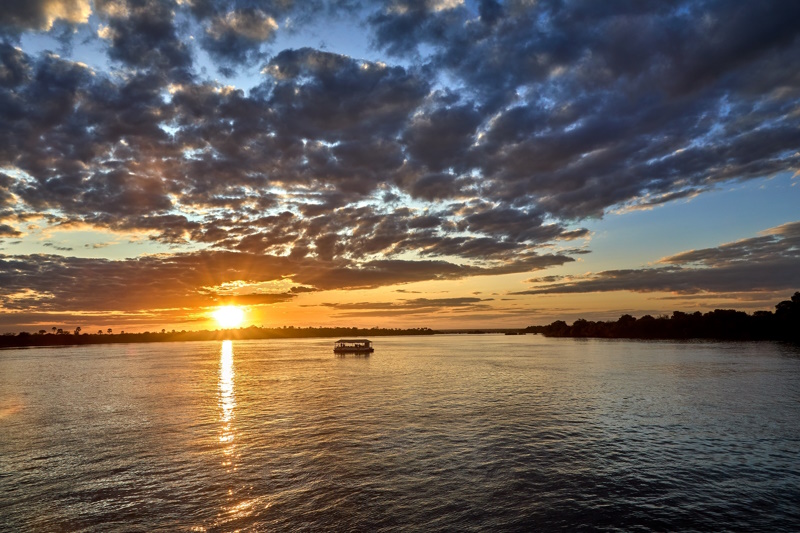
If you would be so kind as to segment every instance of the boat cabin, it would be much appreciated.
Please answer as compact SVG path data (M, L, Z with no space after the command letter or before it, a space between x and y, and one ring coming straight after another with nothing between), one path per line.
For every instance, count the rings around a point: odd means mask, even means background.
M371 341L367 339L340 339L335 342L334 353L341 354L349 353L362 354L368 354L374 352L374 349L371 345Z

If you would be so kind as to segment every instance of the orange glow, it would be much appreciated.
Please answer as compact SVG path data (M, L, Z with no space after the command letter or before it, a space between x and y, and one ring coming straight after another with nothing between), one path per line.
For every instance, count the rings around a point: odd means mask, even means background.
M224 306L216 309L212 314L220 326L221 327L226 329L240 327L244 320L245 312L241 307L235 306Z

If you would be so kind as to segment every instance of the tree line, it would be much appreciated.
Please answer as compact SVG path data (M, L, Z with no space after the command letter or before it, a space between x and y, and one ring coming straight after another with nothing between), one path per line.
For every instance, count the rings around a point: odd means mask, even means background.
M82 329L78 326L73 332L53 327L53 333L49 333L45 330L40 330L36 333L23 332L0 336L0 348L44 346L66 346L100 344L168 342L231 340L281 339L292 338L335 337L387 336L412 335L430 335L437 333L429 328L408 328L404 329L384 328L372 328L318 327L298 328L293 326L278 328L267 328L252 326L246 328L215 330L187 331L170 331L130 333L123 332L114 333L110 327L105 334L101 329L95 334L81 333Z
M653 339L707 339L730 340L775 340L800 341L800 292L795 292L791 299L782 301L775 306L775 311L757 311L752 314L740 311L718 309L705 313L698 312L690 313L674 311L671 316L663 316L655 317L648 315L636 318L628 314L622 315L617 321L592 321L580 319L569 325L561 319L544 326L531 326L526 328L526 332L539 333L549 337L585 337L608 338Z

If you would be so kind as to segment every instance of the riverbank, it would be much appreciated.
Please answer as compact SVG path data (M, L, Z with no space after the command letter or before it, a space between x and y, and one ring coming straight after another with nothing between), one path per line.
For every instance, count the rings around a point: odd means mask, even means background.
M63 346L135 343L173 342L222 340L250 340L331 337L397 336L412 335L432 335L438 332L427 328L394 329L390 328L305 328L288 327L280 328L264 328L253 326L247 328L194 331L175 331L105 334L38 333L34 334L23 332L16 335L8 335L0 336L0 348Z
M796 292L790 299L777 303L775 312L767 311L760 311L750 314L740 311L719 309L703 314L699 312L689 313L674 311L672 315L655 317L648 315L637 318L627 314L622 316L616 321L598 322L581 319L577 320L571 325L559 320L545 326L533 326L526 328L526 332L539 333L549 337L573 337L682 340L693 339L732 340L774 340L800 342L800 292Z

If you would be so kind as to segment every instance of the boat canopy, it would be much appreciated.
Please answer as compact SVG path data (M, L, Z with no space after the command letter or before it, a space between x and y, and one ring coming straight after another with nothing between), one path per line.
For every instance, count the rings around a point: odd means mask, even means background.
M356 343L371 343L371 341L367 339L341 339L336 341L337 344L341 343L345 344Z

